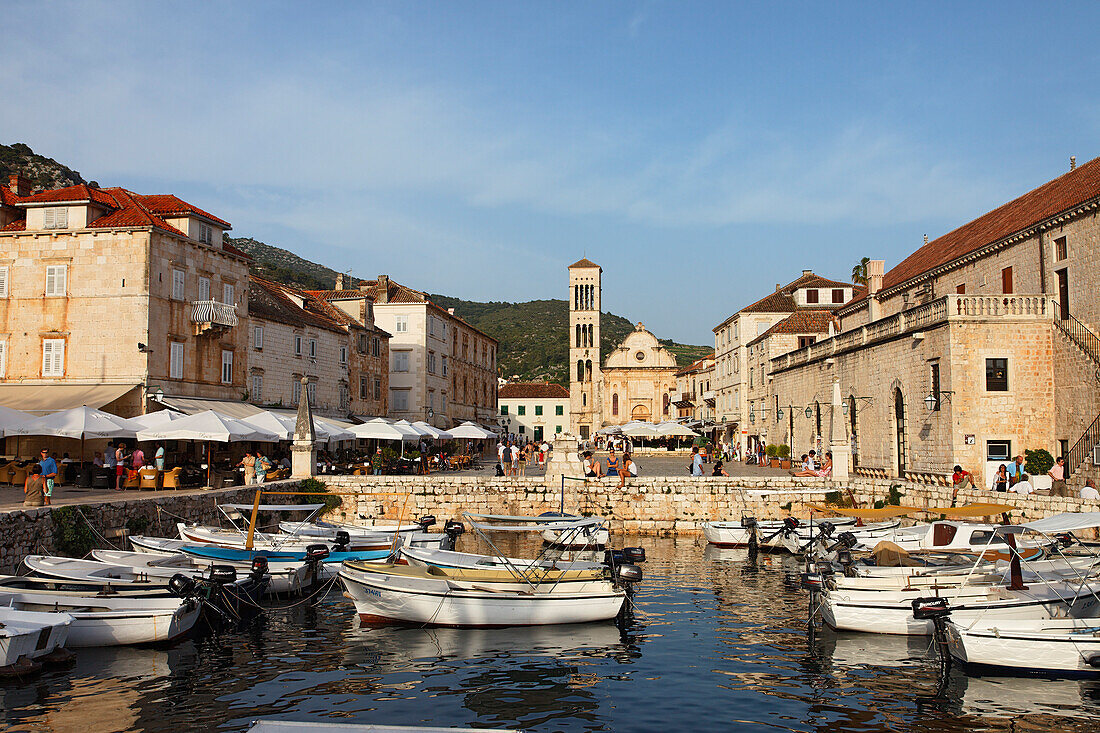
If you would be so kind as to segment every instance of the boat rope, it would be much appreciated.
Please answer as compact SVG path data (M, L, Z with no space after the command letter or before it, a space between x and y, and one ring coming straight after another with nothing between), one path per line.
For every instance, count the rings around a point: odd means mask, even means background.
M74 508L96 537L100 540L108 545L117 551L119 548L112 543L100 533L96 529L84 514L80 506L78 505L74 507Z

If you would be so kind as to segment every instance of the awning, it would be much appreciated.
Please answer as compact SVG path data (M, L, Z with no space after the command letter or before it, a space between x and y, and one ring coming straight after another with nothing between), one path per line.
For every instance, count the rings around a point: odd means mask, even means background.
M141 385L137 384L108 385L100 384L85 385L65 384L31 385L22 384L0 384L0 403L10 408L36 414L45 414L85 406L97 409L116 400Z
M168 396L155 398L161 404L189 415L195 414L211 410L228 417L238 419L257 414L265 410L261 407L248 403L240 401Z
M1071 512L1056 515L1020 525L999 528L999 532L1003 533L1028 530L1048 534L1069 532L1100 527L1100 512Z

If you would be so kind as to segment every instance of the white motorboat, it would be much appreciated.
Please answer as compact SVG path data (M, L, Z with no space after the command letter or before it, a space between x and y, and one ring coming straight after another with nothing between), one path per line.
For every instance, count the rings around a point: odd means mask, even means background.
M700 523L704 536L708 543L723 547L748 547L754 526L758 542L770 535L780 532L785 529L793 529L804 543L810 538L809 529L812 525L804 525L797 520L793 527L784 520L750 520L741 521L709 521ZM853 526L856 522L856 518L839 518L828 520L834 527L843 531Z
M9 607L0 607L0 668L16 665L21 660L35 660L50 654L60 647L64 647L74 618L66 613L27 611Z
M236 529L228 529L206 525L182 523L176 524L181 539L188 544L208 544L239 549L244 549L248 539L247 531ZM278 533L264 533L256 531L252 535L252 548L279 551L304 551L311 545L317 544L321 541L315 537L303 537ZM364 551L387 550L392 546L392 537L388 537L365 540L351 540L346 548L350 551Z
M255 571L256 565L252 562L239 562L188 555L184 553L164 554L149 552L130 552L111 550L93 550L92 555L95 559L112 566L125 566L139 576L163 578L179 572L192 575L205 573L212 565L228 565L234 568L239 576L247 575ZM265 593L272 594L297 593L316 582L334 578L339 570L320 563L316 570L316 578L310 565L299 561L285 562L268 559L267 574L270 579ZM159 538L141 538L153 540Z
M356 525L347 523L313 522L308 523L287 521L278 523L281 534L331 544L339 543L341 531L346 533L351 545L390 548L398 538L406 546L438 548L446 541L446 533L428 533L427 528L435 523L435 517L428 517L419 524L396 524Z
M1047 619L1046 618L996 619L980 618L974 621L948 620L945 625L947 647L952 657L968 665L1029 673L1068 673L1100 676L1100 617Z
M169 641L184 635L193 627L201 612L201 605L196 599L166 598L141 598L122 596L63 594L4 588L0 588L0 605L23 611L66 613L74 619L69 629L67 645L72 648L137 644Z
M889 534L860 539L860 543L853 548L858 551L872 551L878 541L889 541L908 553L937 552L956 552L977 553L990 550L1001 551L1006 549L1005 538L995 530L1004 525L965 522L950 520L939 520L926 524L921 524L897 529ZM1023 541L1019 545L1020 549L1040 547L1036 541Z
M544 557L532 559L524 558L513 558L410 547L401 546L399 550L400 556L410 565L425 567L434 566L444 568L467 569L488 569L505 570L511 567L523 571L532 567L560 570L589 570L602 571L607 567L603 564L589 561Z
M1011 570L1010 563L1003 560L991 562L922 567L902 568L913 572L880 574L866 571L877 569L870 566L853 571L852 576L838 575L830 576L829 587L840 590L896 590L967 583L971 584L1008 583ZM1075 557L1049 558L1025 562L1021 571L1023 579L1028 582L1041 582L1060 579L1070 580L1092 575L1100 562L1096 557ZM880 568L884 570L895 570L898 568Z
M345 562L339 574L363 623L404 623L464 627L519 626L589 622L614 618L620 612L628 592L608 579L593 579L590 571L543 571L541 582L522 582L512 573L494 570L466 570Z
M146 554L169 555L179 554L180 550L190 543L182 539L151 537L131 535L129 539L134 552Z

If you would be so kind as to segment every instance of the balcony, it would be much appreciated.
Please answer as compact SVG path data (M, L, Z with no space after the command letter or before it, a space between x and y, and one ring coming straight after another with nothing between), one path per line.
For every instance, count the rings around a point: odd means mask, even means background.
M713 407L716 401L716 391L712 390L703 392L703 398L704 402Z
M1054 299L1044 295L1013 295L983 296L958 294L946 296L878 320L808 346L771 359L772 372L783 371L913 333L919 332L933 325L951 321L1006 319L1054 320Z
M239 321L236 312L236 306L212 300L201 300L191 302L191 321L195 328L195 335L219 335L238 325Z

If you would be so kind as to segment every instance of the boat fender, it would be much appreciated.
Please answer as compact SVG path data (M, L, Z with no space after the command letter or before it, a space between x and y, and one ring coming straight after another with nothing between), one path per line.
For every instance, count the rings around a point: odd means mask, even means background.
M193 595L196 588L196 584L194 579L181 573L176 573L169 579L168 586L172 593L181 598L187 598Z
M269 568L269 563L267 558L263 556L259 556L252 559L250 577L257 581L261 580L268 572Z
M235 567L228 565L210 565L208 580L212 583L218 585L227 585L235 583L237 579L236 571Z
M633 564L621 564L616 569L616 576L620 581L630 583L641 582L643 575L641 568Z
M1094 668L1100 668L1100 654L1095 654L1085 659L1086 664Z
M350 534L345 530L336 530L333 546L333 550L339 552L346 552L350 544Z
M627 547L622 550L623 559L626 563L637 564L644 563L646 560L646 552L644 548L640 547Z
M918 620L931 620L935 621L939 619L945 618L950 615L951 610L947 599L940 597L924 597L913 599L911 603L914 618Z
M741 527L746 529L750 529L757 526L757 521L755 517L749 516L742 516L740 522Z
M307 546L305 553L305 561L307 564L320 562L329 557L330 553L329 548L322 544L312 544Z
M421 518L416 522L420 527L422 531L427 531L428 529L436 524L436 517L433 515L427 515Z

